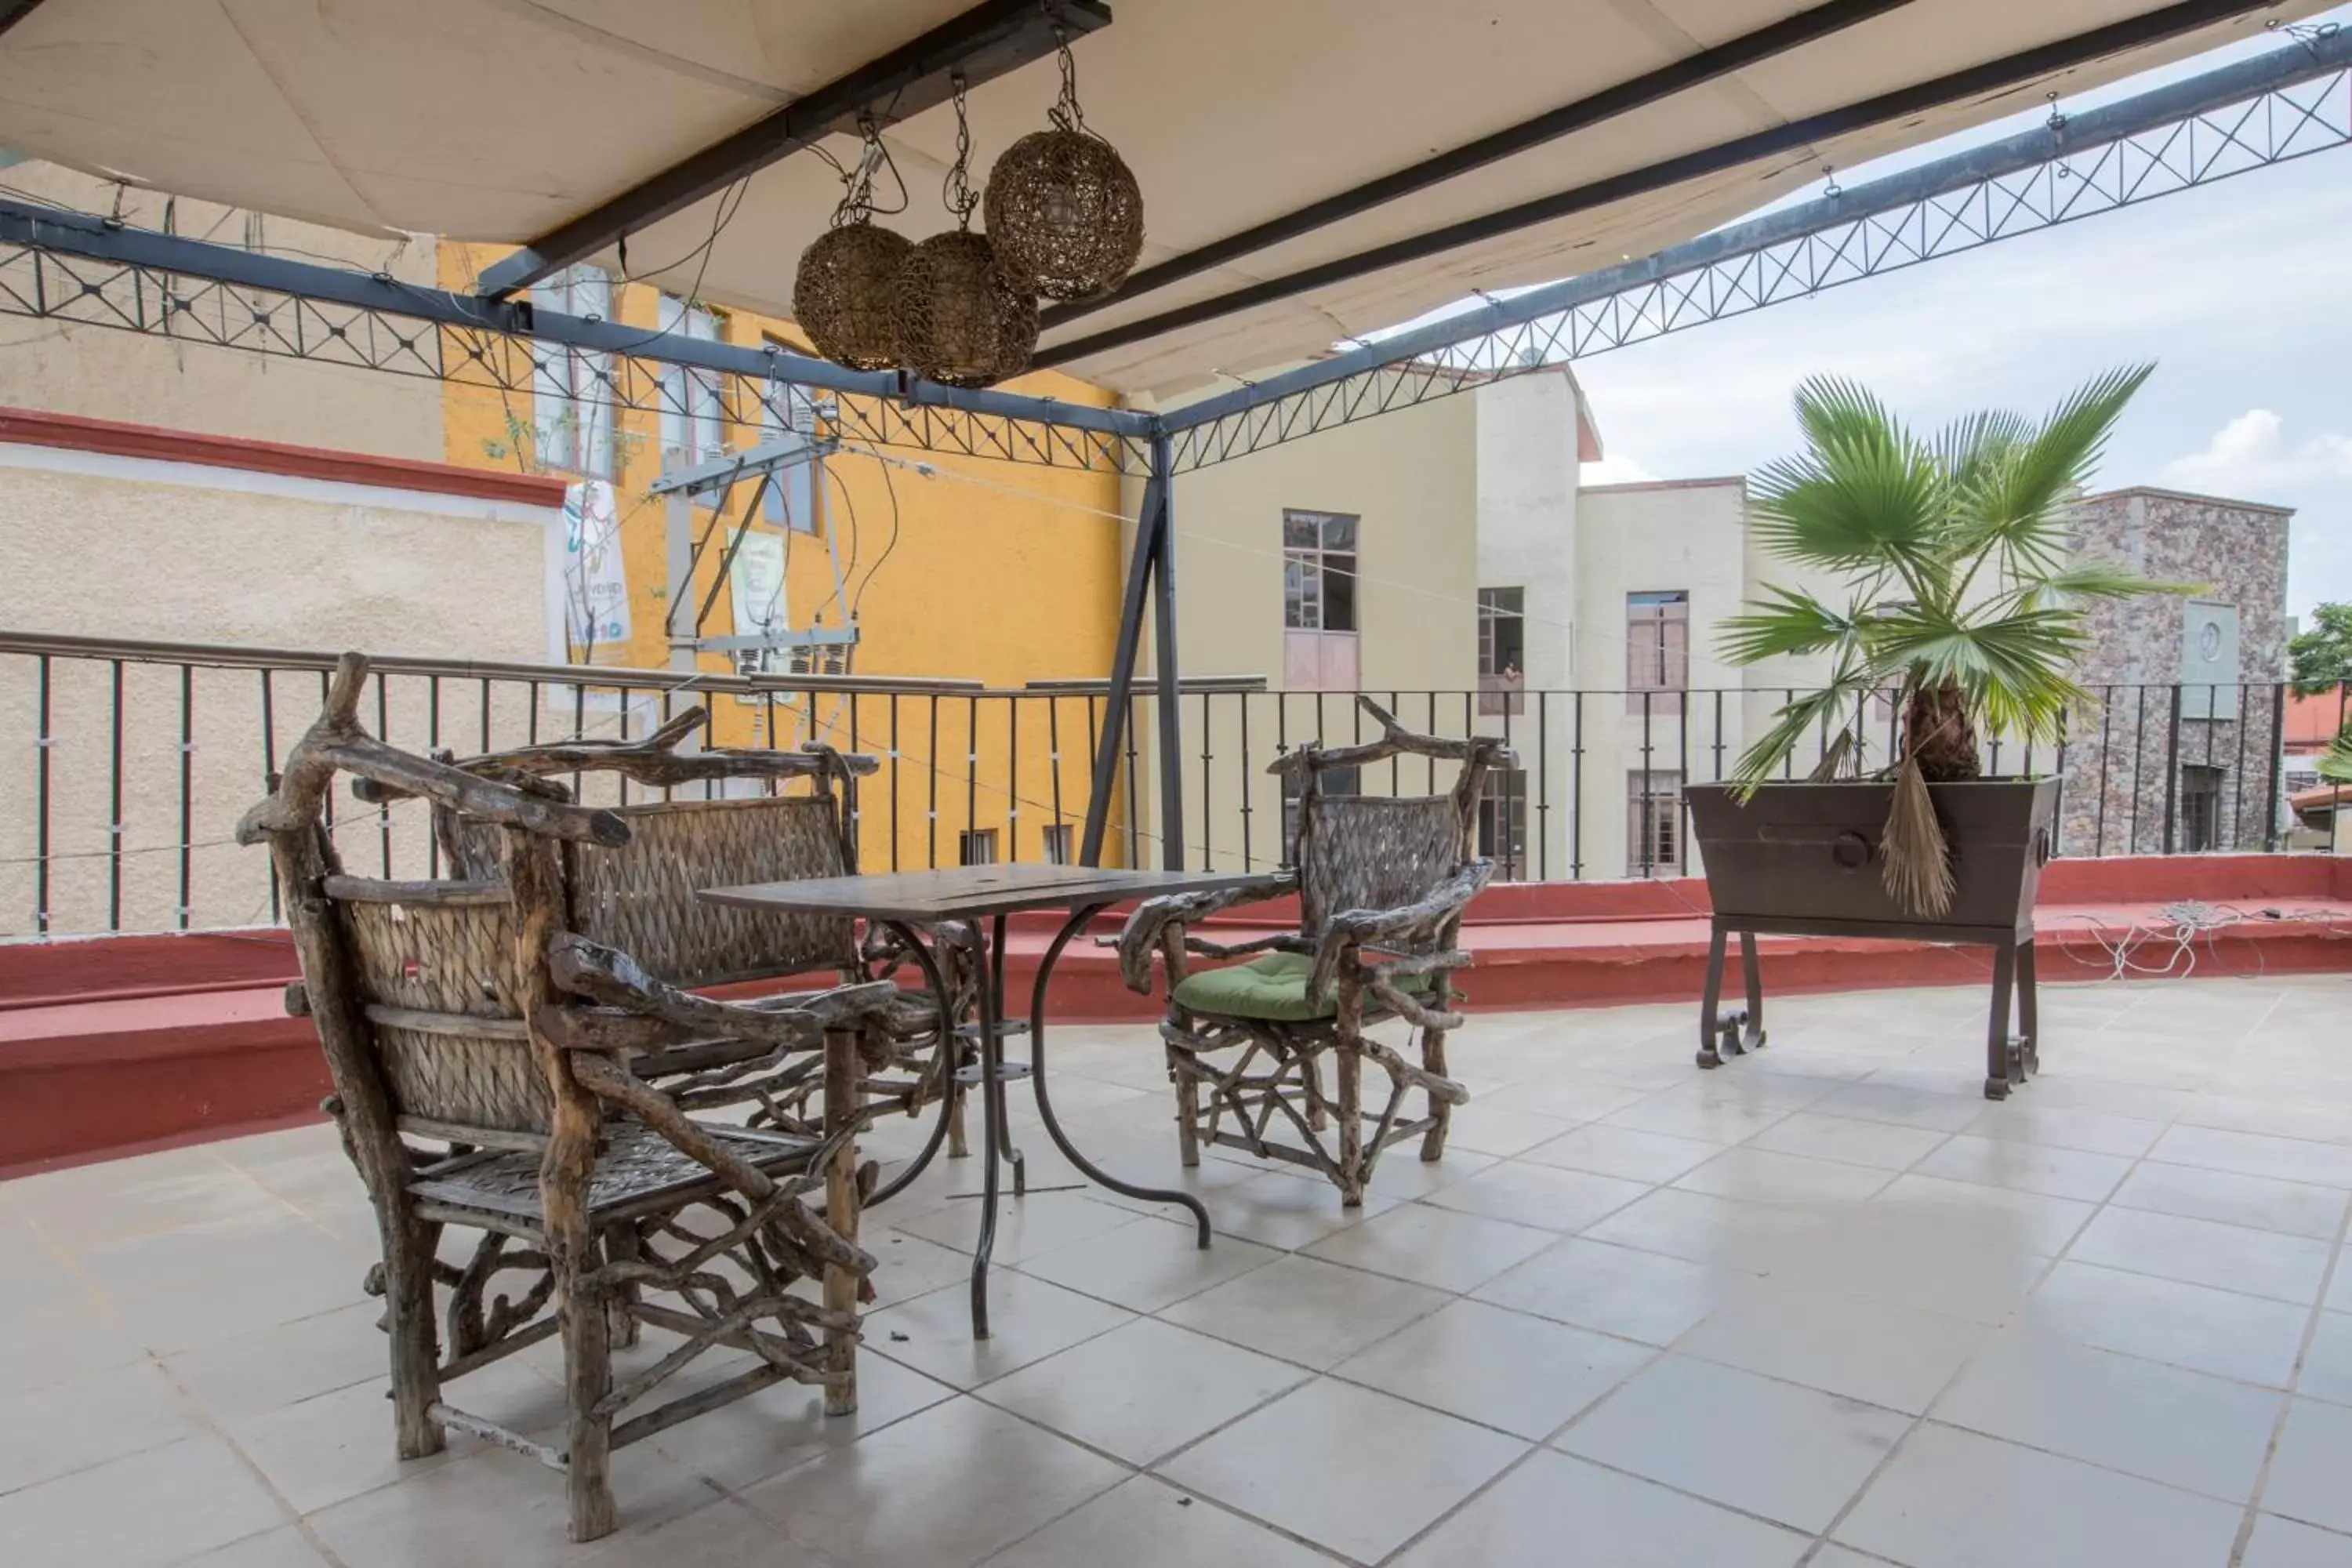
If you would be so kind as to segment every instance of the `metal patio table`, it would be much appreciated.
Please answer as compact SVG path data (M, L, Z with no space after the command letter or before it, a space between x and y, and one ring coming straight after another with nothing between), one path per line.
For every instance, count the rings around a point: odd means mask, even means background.
M1018 1152L1010 1147L1004 1086L1013 1079L1029 1078L1044 1126L1065 1158L1092 1183L1129 1197L1181 1205L1192 1213L1202 1249L1211 1243L1206 1208L1189 1193L1142 1187L1121 1181L1094 1165L1075 1147L1051 1107L1043 1050L1045 996L1053 967L1066 947L1096 915L1126 900L1217 890L1255 881L1253 876L1045 865L993 865L773 882L701 889L701 897L721 904L775 912L857 917L890 929L917 958L943 1009L952 1006L941 970L917 931L950 921L970 921L982 942L977 961L980 1020L957 1026L958 1037L977 1041L980 1061L955 1070L958 1082L982 1089L983 1205L971 1276L971 1310L974 1339L989 1338L986 1279L996 1228L1000 1160L1013 1165L1015 1196L1023 1195L1026 1184ZM1005 1018L1003 991L1007 917L1013 912L1062 909L1070 912L1040 959L1027 1021ZM927 1166L943 1140L954 1097L943 1094L940 1118L913 1165L891 1184L898 1190ZM1030 1037L1030 1062L1005 1060L1003 1040L1024 1034Z

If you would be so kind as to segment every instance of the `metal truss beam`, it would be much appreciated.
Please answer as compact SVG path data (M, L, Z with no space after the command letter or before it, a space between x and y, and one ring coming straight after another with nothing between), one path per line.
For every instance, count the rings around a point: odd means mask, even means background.
M1914 0L1828 0L1824 3L1465 144L1270 220L1137 270L1118 287L1094 298L1046 309L1041 319L1048 330L1428 188L1849 28Z
M958 82L969 86L985 82L1053 53L1062 38L1082 36L1110 24L1110 12L1097 0L986 0L901 47L798 99L610 200L544 234L484 271L478 287L485 298L503 298L574 264L624 237L724 190L737 181L831 135L856 132L864 117L881 129L949 100Z
M797 386L830 400L844 440L1070 468L1140 472L1148 464L1151 416L992 391L952 389L889 372L859 373L806 356L697 340L409 284L383 272L365 274L134 228L97 216L0 200L0 313L111 328L268 354L433 378L507 396L530 395L536 372L573 359L616 411L686 412L690 371L706 387L716 382L727 418L756 425L791 424L788 387Z
M1165 414L1180 472L1511 375L1560 363L2126 206L2352 142L2352 33L2312 29L2291 47L1742 224L1643 259L1526 292Z
M2168 6L1863 100L1343 257L1268 279L1046 348L1033 362L1040 367L1055 366L1409 263L1812 146L1820 142L1999 91L2092 60L2170 38L2273 4L2275 0L2180 0Z

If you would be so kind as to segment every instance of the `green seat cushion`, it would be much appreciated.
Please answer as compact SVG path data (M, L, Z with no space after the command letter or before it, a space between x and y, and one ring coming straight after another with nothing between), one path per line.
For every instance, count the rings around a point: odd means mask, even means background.
M1273 952L1244 963L1194 973L1177 986L1172 995L1175 1003L1194 1013L1278 1022L1305 1022L1334 1016L1337 1005L1336 995L1327 995L1319 1006L1310 1004L1306 993L1314 961L1305 954ZM1399 976L1398 988L1408 992L1427 992L1433 983L1430 975Z

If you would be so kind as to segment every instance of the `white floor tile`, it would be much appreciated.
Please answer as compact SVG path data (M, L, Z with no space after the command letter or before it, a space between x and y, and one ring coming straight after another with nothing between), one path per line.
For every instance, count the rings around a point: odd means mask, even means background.
M1748 1285L1676 1345L1676 1352L1738 1367L1853 1399L1915 1414L1922 1412L1989 1335L1981 1324L1891 1303L1785 1285L1776 1279Z
M1311 1376L1305 1369L1151 1319L1143 1319L1030 1365L982 1388L985 1400L1138 1467L1149 1465Z
M1904 1415L1705 1363L1668 1354L1555 1438L1554 1447L1802 1530L1821 1531L1859 1489L1911 1423Z
M2130 1563L2135 1568L2213 1568L2227 1562L2241 1518L2240 1508L2058 1457L1930 1423L1914 1434L1835 1532L1838 1541L1916 1568L2070 1568L2092 1563Z
M1671 1342L1709 1314L1750 1276L1664 1255L1571 1237L1486 1283L1473 1293L1475 1299L1623 1338L1661 1345Z
M1399 1568L1550 1568L1570 1561L1580 1568L1680 1568L1686 1563L1713 1568L1789 1568L1806 1552L1808 1537L1563 1455L1539 1451L1395 1560Z
M1526 1442L1328 1377L1309 1384L1208 1438L1159 1468L1166 1479L1361 1563L1378 1562L1465 1500L1528 1450Z
M2252 1384L2284 1387L2292 1372L2308 1313L2305 1308L2242 1294L2071 1261L2059 1264L2019 1313L2022 1326L2099 1347Z
M1176 1304L1160 1314L1164 1321L1207 1333L1249 1349L1309 1367L1328 1368L1447 1302L1445 1292L1305 1257L1289 1257Z
M1647 1363L1654 1352L1648 1348L1474 1300L1458 1300L1339 1364L1332 1375L1528 1438L1539 1441Z
M2283 1398L2278 1393L2030 1331L2011 1331L1975 1359L1931 1413L1939 1421L2228 1500L2242 1502L2252 1493Z

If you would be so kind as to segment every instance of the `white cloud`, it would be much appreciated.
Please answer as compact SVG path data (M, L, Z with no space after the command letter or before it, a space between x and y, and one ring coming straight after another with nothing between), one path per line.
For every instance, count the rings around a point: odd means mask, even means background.
M2170 460L2162 471L2168 481L2231 495L2261 493L2313 480L2333 478L2352 478L2352 437L2326 433L2290 442L2284 419L2273 410L2256 407L2234 416L2215 432L2203 449Z
M1662 477L1628 454L1608 455L1599 461L1580 462L1579 482L1581 487L1654 482Z

